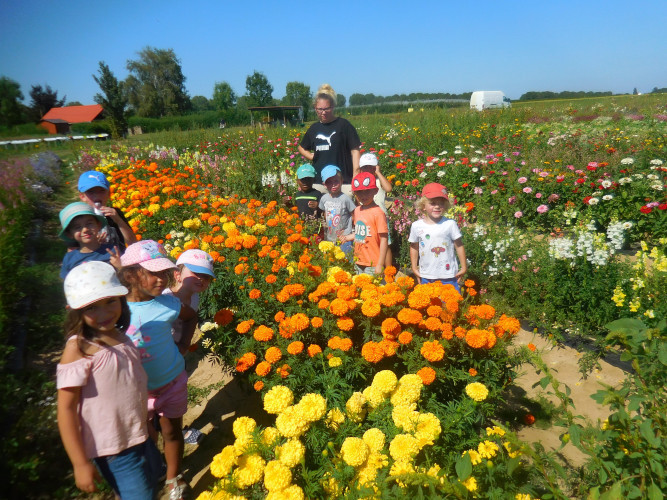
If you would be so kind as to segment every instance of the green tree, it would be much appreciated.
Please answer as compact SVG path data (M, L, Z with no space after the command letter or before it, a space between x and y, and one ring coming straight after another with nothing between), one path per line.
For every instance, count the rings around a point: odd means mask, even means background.
M272 96L273 88L265 75L257 71L246 78L246 87L249 107L258 106L269 106L273 104L273 98Z
M99 76L93 75L93 78L100 88L103 94L96 94L94 97L95 102L102 105L108 118L112 136L114 138L118 138L123 136L128 127L127 119L128 117L128 100L123 91L123 83L118 81L108 66L100 60L99 65Z
M346 106L346 99L345 95L339 93L338 95L337 93L337 101L336 106L340 108Z
M11 126L24 122L23 106L20 101L25 97L20 89L20 85L16 81L4 76L0 78L0 126Z
M151 47L147 47L138 53L139 60L127 60L127 68L130 73L125 82L125 86L129 103L139 116L152 117L158 117L182 114L190 109L191 103L184 84L186 79L182 72L181 64L172 49L159 49Z
M210 100L203 96L198 95L191 98L191 102L192 110L197 113L208 111L213 109L212 103Z
M51 108L63 106L66 99L66 96L59 100L57 91L52 90L50 86L46 85L44 88L40 85L32 85L29 94L31 98L30 111L31 109L31 119L34 121L39 121L43 115L47 113Z
M79 101L70 101L65 104L65 107L78 106L84 105Z
M236 104L237 98L229 83L222 81L224 82L215 82L212 100L214 110L225 111L231 108Z
M286 83L286 94L283 100L284 105L298 106L302 106L303 110L303 119L307 120L308 112L312 104L312 94L309 86L301 82L294 81Z

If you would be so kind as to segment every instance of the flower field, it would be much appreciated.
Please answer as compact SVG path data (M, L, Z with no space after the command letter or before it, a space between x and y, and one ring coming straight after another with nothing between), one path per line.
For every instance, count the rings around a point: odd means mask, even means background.
M217 484L201 498L402 498L406 497L567 498L556 478L568 475L536 449L518 442L512 430L524 417L501 409L519 364L538 355L511 345L521 317L552 328L601 332L607 322L631 315L658 329L666 314L664 292L667 279L663 111L638 119L616 110L589 120L568 109L546 118L524 109L511 114L406 116L387 124L362 122L357 125L366 150L377 151L384 173L395 184L390 217L398 266L386 268L383 281L351 274L352 267L338 247L318 240L315 231L283 199L294 191L294 173L301 161L296 151L300 130L229 130L225 135L178 146L118 146L83 152L76 168L98 168L111 180L113 205L122 208L139 237L160 240L175 259L184 249L201 248L214 256L218 278L202 300L202 346L219 357L262 396L269 427L245 416L234 421L234 443L222 448L210 465ZM457 202L450 214L460 221L471 266L461 297L450 285L419 285L399 270L406 260L408 224L418 216L411 204L424 184L434 181L445 183ZM579 478L569 488L574 496L595 484L616 484L613 473L603 479ZM630 248L639 253L631 266L619 257Z

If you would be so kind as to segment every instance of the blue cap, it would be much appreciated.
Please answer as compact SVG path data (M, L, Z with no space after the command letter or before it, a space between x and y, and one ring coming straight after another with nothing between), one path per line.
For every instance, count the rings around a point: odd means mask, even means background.
M83 193L95 187L101 187L109 191L110 187L109 183L103 173L98 171L88 171L81 174L79 178L78 184L78 188L79 192Z
M339 167L334 165L327 165L322 169L321 174L322 182L325 183L327 179L328 179L336 175L341 172L341 171Z
M297 169L297 178L300 179L311 177L313 178L316 176L316 172L313 166L309 164L304 164Z

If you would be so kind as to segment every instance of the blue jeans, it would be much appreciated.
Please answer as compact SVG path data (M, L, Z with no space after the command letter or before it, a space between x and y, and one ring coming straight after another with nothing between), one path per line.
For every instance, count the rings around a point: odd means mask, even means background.
M145 442L126 449L118 454L95 458L94 461L101 474L105 478L116 494L124 500L152 500L156 492L162 461L160 454L153 440L149 438Z
M453 285L460 295L461 291L457 278L441 279L435 279L421 278L421 284L425 284L437 282L441 282L444 285L448 284Z

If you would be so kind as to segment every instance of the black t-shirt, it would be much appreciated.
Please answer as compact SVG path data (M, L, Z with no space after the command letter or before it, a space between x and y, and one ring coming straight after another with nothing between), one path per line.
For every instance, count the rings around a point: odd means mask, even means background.
M300 146L307 150L314 151L314 156L312 164L317 173L315 183L322 183L320 173L325 166L330 165L338 166L341 170L344 184L350 184L353 176L352 149L357 149L361 146L361 142L354 126L344 118L338 117L331 122L324 124L318 122L311 125L300 142Z
M306 192L298 190L293 199L298 209L299 213L302 218L321 218L322 212L318 207L314 208L310 208L308 205L308 201L316 201L318 206L322 193L314 188Z

